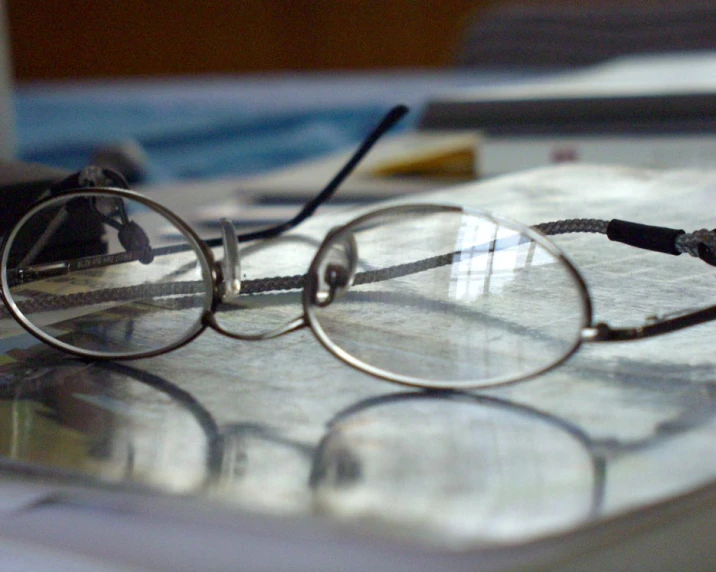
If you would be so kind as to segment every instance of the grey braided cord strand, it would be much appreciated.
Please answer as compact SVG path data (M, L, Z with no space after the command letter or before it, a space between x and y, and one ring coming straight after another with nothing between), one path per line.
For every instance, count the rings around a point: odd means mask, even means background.
M183 296L200 293L204 290L204 283L200 281L186 281L151 285L143 284L133 286L110 288L88 292L82 292L58 296L54 295L42 295L18 302L18 309L24 314L67 309L84 306L123 301L141 300L152 297ZM7 310L3 307L0 316L4 317L10 314Z
M356 285L382 281L440 267L452 263L454 256L459 253L454 252L427 258L419 261L394 266L387 268L363 272L357 274L354 281ZM566 219L550 222L537 224L532 227L546 235L553 235L571 233L597 233L606 234L609 221L594 219Z
M550 222L535 224L532 228L541 232L546 235L554 235L572 233L595 233L606 234L609 221L597 219L566 219Z
M48 295L37 296L28 300L18 303L18 307L22 313L29 313L68 309L82 306L115 302L122 302L152 298L175 296L185 296L205 292L204 281L185 281L159 284L143 284L125 287L107 288L100 290L70 294L60 296ZM242 294L252 294L299 289L303 287L305 275L259 279L244 281L242 285ZM3 307L0 311L0 316L5 317L10 313Z

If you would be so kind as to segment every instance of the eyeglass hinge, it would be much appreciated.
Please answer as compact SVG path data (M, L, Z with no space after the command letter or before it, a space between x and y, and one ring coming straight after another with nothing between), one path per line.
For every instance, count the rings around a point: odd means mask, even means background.
M613 331L607 324L599 322L593 326L582 329L581 338L583 342L592 342L609 341L613 339Z

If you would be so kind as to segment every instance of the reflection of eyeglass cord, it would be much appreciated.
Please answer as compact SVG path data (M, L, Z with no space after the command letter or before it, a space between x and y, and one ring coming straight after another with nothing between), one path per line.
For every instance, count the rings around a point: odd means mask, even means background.
M686 252L693 256L702 257L703 245L716 252L716 235L712 232L703 230L688 234L683 232L617 221L607 221L595 219L571 219L535 225L533 228L547 235L574 233L597 233L606 234L614 240L642 247L647 243L649 249L675 254ZM133 300L150 297L187 296L203 292L204 283L200 281L180 281L150 285L145 284L70 294L61 296L41 295L18 304L20 311L24 313L66 309L81 306ZM388 280L421 272L451 264L459 252L452 252L409 263L356 273L351 285L360 285ZM241 294L246 295L302 289L305 283L306 275L289 276L255 279L242 281ZM625 229L632 230L636 226L645 231L629 242L624 239ZM508 239L492 242L482 253L497 250L496 243L506 241L501 247L513 246L515 242ZM108 264L106 257L116 256L119 262L127 261L127 256L135 253L120 253L91 258L101 258ZM165 255L172 247L158 249ZM193 305L192 299L187 299L187 307ZM671 243L662 239L667 234ZM8 311L2 310L0 315L6 316ZM658 245L655 236L661 240ZM138 255L129 258L137 259Z

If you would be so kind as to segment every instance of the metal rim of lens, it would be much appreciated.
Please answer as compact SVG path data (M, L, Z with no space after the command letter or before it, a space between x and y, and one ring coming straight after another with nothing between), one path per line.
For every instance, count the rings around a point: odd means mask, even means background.
M516 382L535 377L561 364L577 351L582 342L581 336L577 335L573 343L561 357L538 369L529 371L523 374L492 378L486 381L472 380L433 380L393 373L360 360L333 342L323 328L315 312L312 300L318 287L317 271L322 257L334 239L376 217L423 212L430 210L437 212L452 212L468 214L481 217L493 223L506 226L527 236L551 254L566 268L579 292L583 316L582 329L589 327L592 322L592 307L591 298L585 281L577 269L560 248L545 236L537 231L516 221L479 209L445 204L425 203L414 203L387 207L367 213L330 232L320 246L308 270L303 295L303 306L306 320L314 335L325 348L343 362L361 371L384 380L407 386L434 389L466 389L492 387Z
M5 237L0 248L0 295L6 307L19 324L27 331L48 345L71 354L96 359L108 359L112 360L135 359L160 355L186 344L200 334L206 327L202 316L212 310L216 297L216 278L212 252L186 223L164 206L138 193L122 189L98 187L66 191L56 196L44 199L37 203L15 223ZM7 260L14 238L27 221L42 209L57 203L61 203L80 196L110 196L123 198L140 203L163 217L179 230L195 252L200 253L199 260L207 287L202 315L186 333L175 341L158 349L113 354L82 349L65 343L48 335L27 319L17 306L11 293L7 275Z

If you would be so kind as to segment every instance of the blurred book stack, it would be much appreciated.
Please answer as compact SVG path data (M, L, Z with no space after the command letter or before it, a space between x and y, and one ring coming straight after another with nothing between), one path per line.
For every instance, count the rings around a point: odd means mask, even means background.
M426 133L449 130L478 132L481 136L474 169L483 177L554 163L573 162L607 163L652 168L713 167L716 162L716 52L693 52L680 54L628 56L590 67L503 87L452 90L435 96L427 105L419 123L419 131Z

